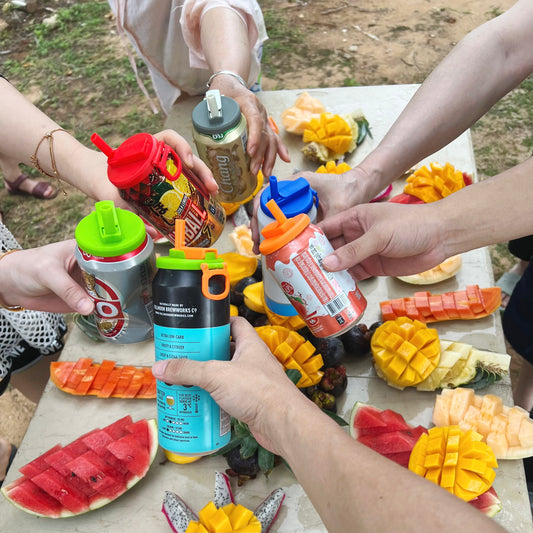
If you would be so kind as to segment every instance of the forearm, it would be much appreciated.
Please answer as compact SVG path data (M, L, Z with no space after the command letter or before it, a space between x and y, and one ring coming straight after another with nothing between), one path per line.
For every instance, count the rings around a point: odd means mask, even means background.
M40 167L48 174L54 175L54 170L51 158L49 141L43 137L53 131L62 127L42 112L29 101L6 80L0 77L0 126L0 153L30 166L35 166L31 156L35 156ZM74 138L69 132L59 131L53 133L52 146L56 169L61 178L94 198L95 193L92 189L92 180L84 179L85 173L95 175L102 172L106 173L106 164L105 157L86 147ZM83 168L83 160L87 160L87 168Z
M517 4L503 15L484 24L466 36L435 69L428 77L406 107L377 148L362 163L360 167L373 174L372 181L377 192L422 160L446 145L471 126L500 99L523 80L533 69L533 41L530 28L533 20L533 5L526 0Z
M343 429L311 403L303 402L288 409L287 423L280 427L278 439L283 442L284 456L330 532L381 531L441 531L445 532L466 530L483 532L503 531L497 524L451 494L377 454L354 440Z
M243 21L238 14L231 9L223 7L216 7L209 10L203 15L201 27L201 35L202 47L208 64L212 72L217 72L221 70L228 70L234 72L247 81L250 70L250 47L247 29Z
M524 162L498 175L460 190L440 201L427 206L436 208L432 215L443 221L444 234L443 239L447 249L446 257L479 247L506 241L533 233L533 157Z

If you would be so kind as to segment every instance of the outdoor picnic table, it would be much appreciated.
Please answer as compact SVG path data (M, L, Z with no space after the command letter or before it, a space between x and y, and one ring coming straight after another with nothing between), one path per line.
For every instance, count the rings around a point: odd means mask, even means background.
M125 494L109 505L77 517L55 520L30 516L0 498L0 531L7 533L68 532L99 533L103 530L115 533L144 531L168 533L170 529L160 508L166 489L176 492L197 512L213 497L215 471L225 471L227 464L223 457L207 457L185 466L165 461L164 451L160 449L146 477ZM155 400L99 399L95 397L78 397L63 393L49 381L5 483L19 476L17 469L58 443L65 445L93 428L103 427L128 414L135 420L156 417ZM353 166L375 147L416 90L417 85L395 86L357 87L307 90L325 105L328 111L341 114L360 108L368 120L372 133L346 161ZM338 414L347 420L355 401L367 402L379 408L390 408L402 414L409 423L430 427L435 393L393 389L375 375L370 358L347 357L348 387L338 404ZM261 475L239 487L232 481L236 502L253 509L275 488L284 487L287 496L271 532L317 533L326 531L322 522L299 484L285 465L279 465L268 478ZM532 520L522 461L505 461L501 460L494 485L504 508L494 519L510 531L518 533L533 532ZM116 360L120 364L151 365L154 360L153 342L122 345L93 341L73 326L59 360L67 361L89 356L99 363L104 359ZM442 339L466 342L480 349L506 352L499 314L475 320L456 320L433 324ZM259 97L280 128L291 155L291 163L278 162L273 173L280 179L288 178L296 170L316 170L316 165L304 159L300 151L303 145L301 137L284 132L281 126L280 112L292 105L302 90L260 92ZM485 287L494 286L489 250L482 248L463 254L463 265L456 277L426 288L431 292L438 293L461 289L470 283ZM396 297L410 296L419 289L394 278L382 277L358 283L369 304L361 322L369 325L381 319L378 302ZM470 132L466 133L420 164L448 162L477 178ZM175 106L165 125L178 131L192 143L190 112L199 100L191 98ZM499 394L507 405L513 404L510 379L506 378L482 391ZM216 246L220 253L233 250L228 234L234 228L231 218ZM403 183L396 183L394 193L402 191Z

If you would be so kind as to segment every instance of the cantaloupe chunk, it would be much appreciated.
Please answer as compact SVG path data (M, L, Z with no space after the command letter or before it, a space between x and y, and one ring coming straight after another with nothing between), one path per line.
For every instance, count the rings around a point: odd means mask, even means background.
M518 406L511 407L505 406L501 398L495 394L476 395L472 389L457 388L459 389L443 389L442 393L436 397L433 415L433 423L437 426L446 426L453 422L463 429L470 429L477 432L482 438L493 450L497 459L518 459L533 456L533 421L529 417L529 413Z

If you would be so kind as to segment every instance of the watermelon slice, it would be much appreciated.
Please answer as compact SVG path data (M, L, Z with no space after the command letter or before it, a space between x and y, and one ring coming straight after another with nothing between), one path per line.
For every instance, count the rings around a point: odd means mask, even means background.
M154 419L142 419L134 423L129 415L101 429L97 428L80 437L66 446L57 445L19 469L23 475L1 489L2 493L9 501L22 510L31 514L51 518L61 518L77 515L99 508L119 497L146 475L158 449L157 427Z
M412 449L422 434L427 433L427 429L422 426L413 426L407 423L402 415L389 409L382 410L362 402L356 402L352 410L350 418L350 435L358 441L384 456L407 468ZM469 503L488 516L495 516L502 508L501 502L495 490L492 486L489 490L469 502Z

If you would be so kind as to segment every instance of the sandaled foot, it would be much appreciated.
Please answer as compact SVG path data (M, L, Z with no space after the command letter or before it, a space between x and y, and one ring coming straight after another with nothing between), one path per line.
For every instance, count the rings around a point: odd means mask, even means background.
M0 459L0 476L3 476L0 480L0 488L10 467L16 454L17 449L14 445L10 444L4 439L0 439L0 453L1 451Z
M46 182L42 181L37 181L33 187L29 188L22 186L25 182L30 183L35 180L31 180L27 174L21 173L15 181L11 182L4 178L6 188L9 194L16 195L28 195L40 199L52 199L57 196L58 192L53 186Z

